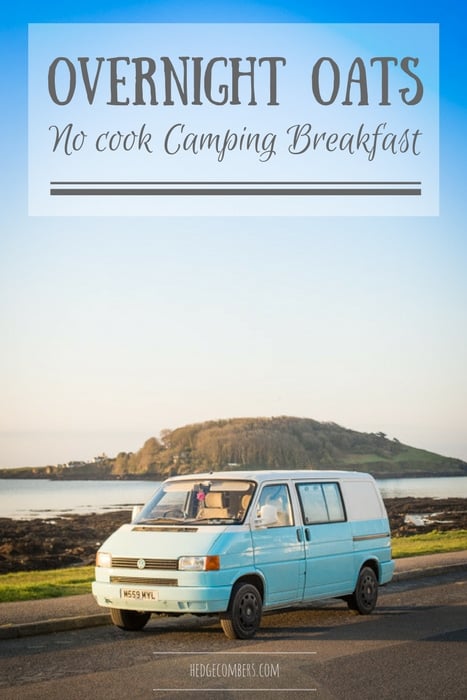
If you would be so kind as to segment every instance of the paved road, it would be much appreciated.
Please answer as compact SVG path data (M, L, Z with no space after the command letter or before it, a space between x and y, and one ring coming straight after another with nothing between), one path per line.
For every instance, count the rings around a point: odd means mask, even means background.
M418 700L464 700L467 659L467 583L465 572L460 571L428 577L403 579L382 589L377 610L372 616L362 617L349 612L343 603L335 601L304 610L266 616L256 638L248 642L226 640L218 624L194 618L153 620L143 632L129 634L108 626L6 640L0 643L0 697L4 700L108 698L115 700L139 699L176 700L198 697L244 700L252 698L315 698L319 700Z
M35 601L4 603L0 604L0 640L18 637L96 626L110 623L109 616L104 609L97 606L91 594ZM438 554L400 559L396 560L395 581L423 576L429 573L433 574L442 572L467 571L467 551L460 551L443 554Z

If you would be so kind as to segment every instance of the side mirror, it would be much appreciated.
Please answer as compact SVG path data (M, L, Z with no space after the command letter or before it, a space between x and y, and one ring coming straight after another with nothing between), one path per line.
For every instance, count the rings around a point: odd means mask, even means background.
M131 522L133 522L140 513L142 510L143 506L141 505L134 505L132 509Z
M254 524L255 528L265 528L273 525L278 522L278 518L277 511L276 507L270 504L264 504L260 509L259 517L254 520Z

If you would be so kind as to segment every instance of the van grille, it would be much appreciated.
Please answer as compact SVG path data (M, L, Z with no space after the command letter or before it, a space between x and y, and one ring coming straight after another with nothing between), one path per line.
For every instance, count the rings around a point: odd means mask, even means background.
M178 570L178 559L164 559L144 558L145 566L143 567L146 571L148 569L169 570ZM138 569L137 563L141 559L134 557L112 557L112 567L117 568L125 568Z
M128 576L114 576L110 577L110 583L137 585L178 586L178 579L145 578L139 578Z

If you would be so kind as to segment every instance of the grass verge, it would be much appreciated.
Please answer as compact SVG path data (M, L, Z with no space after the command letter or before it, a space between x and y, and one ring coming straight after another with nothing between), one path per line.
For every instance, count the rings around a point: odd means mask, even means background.
M392 540L392 548L393 558L398 558L456 551L467 550L467 530L452 530L441 532L437 531L408 537L394 537Z
M9 602L58 597L91 593L91 583L94 577L94 566L68 568L55 570L24 572L11 573L0 576L0 602Z
M94 577L94 566L43 571L22 572L0 575L0 602L7 602L67 596L81 594L87 594L91 592L91 583ZM393 558L400 558L427 554L442 553L453 551L467 550L467 530L453 530L445 532L435 532L407 537L394 537L392 541Z

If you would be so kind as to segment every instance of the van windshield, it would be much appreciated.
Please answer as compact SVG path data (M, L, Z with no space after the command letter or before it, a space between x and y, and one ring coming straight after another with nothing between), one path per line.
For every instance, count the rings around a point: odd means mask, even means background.
M214 522L223 522L231 524L239 524L243 522L246 516L255 488L254 482L243 480L231 480L216 478L201 481L193 479L186 480L165 482L143 509L135 521L140 525L157 523L162 524L197 523L196 525L212 524Z

